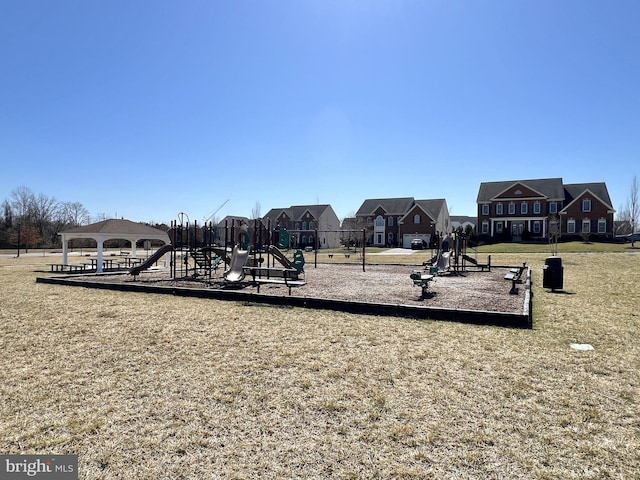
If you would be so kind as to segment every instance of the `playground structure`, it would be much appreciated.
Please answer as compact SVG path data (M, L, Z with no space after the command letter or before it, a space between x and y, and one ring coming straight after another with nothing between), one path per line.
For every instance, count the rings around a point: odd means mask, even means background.
M283 284L288 287L291 294L291 287L305 285L304 268L305 260L302 251L296 249L291 260L284 251L289 249L289 235L287 231L277 228L272 230L269 224L265 225L261 220L253 220L253 227L245 222L226 221L221 233L210 221L201 226L196 222L190 223L181 213L178 220L172 221L169 233L171 243L156 251L147 261L130 269L129 273L135 277L156 263L165 255L170 255L169 266L170 278L174 280L187 278L225 287L241 288L249 284L259 287L263 283ZM220 268L223 275L217 274Z
M485 271L491 271L491 255L489 255L485 264L477 260L477 249L473 257L468 254L469 247L468 242L468 237L463 233L455 231L447 234L436 236L436 253L428 260L423 262L423 266L429 269L430 274L451 274L462 275L470 269Z
M430 286L437 276L448 275L465 276L465 272L472 271L491 272L491 255L488 255L486 263L478 262L476 249L474 258L468 254L468 237L462 232L452 232L441 236L437 237L436 251L429 260L423 262L423 270L412 270L409 276L415 286L420 287L422 292L421 296L422 300L430 296ZM510 294L517 295L519 291L517 284L521 283L527 269L526 262L522 266L510 268L504 279L511 282Z

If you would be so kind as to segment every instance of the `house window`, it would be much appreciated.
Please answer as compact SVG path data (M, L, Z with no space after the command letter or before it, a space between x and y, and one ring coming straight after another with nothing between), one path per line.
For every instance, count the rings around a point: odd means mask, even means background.
M308 244L313 245L315 245L315 237L314 235L310 235L308 238Z
M385 224L384 218L382 216L378 216L376 217L375 226L378 227L383 227Z
M537 201L533 203L533 213L536 214L540 214L541 212L541 203Z
M413 223L416 224L420 224L421 222L421 216L419 214L415 214L413 218Z
M387 224L390 228L391 227L394 225L394 217L390 216L390 218L389 216L387 220Z
M520 207L521 214L527 214L528 212L528 204L524 202L522 203L521 204L521 209Z
M495 211L496 215L503 215L503 204L501 203L497 204L496 203Z
M558 210L558 206L556 202L553 202L549 203L549 213L552 214L556 214Z
M582 202L582 211L585 212L590 212L591 210L591 200L589 199L584 199Z
M295 224L295 230L300 230L300 224L301 223L297 222Z
M591 223L589 219L584 219L582 222L582 233L590 233L591 231Z
M567 221L567 233L570 234L574 234L576 233L576 229L575 220L571 219Z
M366 219L367 225L371 225L372 223L372 219L371 217L367 217L367 221Z
M541 222L539 221L534 221L533 224L533 233L538 234L540 234L541 230Z
M308 224L305 220L303 223L302 221L302 230L307 230L309 229Z
M489 207L491 207L487 204L483 204L482 207L482 215L489 215Z
M598 233L602 234L606 233L606 219L599 219L598 222Z
M388 244L391 245L394 243L394 235L393 233L389 233L388 236Z
M503 233L503 222L496 222L495 227L496 225L496 232L499 234Z
M508 207L508 212L510 215L514 215L515 213L515 205L514 203L510 203Z
M484 234L488 234L489 232L489 224L487 221L483 221L482 224L482 233Z

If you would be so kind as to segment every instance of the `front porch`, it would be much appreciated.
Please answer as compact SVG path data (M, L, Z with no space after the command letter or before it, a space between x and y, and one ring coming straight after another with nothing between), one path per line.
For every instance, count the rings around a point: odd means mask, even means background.
M522 217L509 219L501 218L492 218L490 224L490 237L509 236L512 241L520 241L524 239L545 239L547 235L547 217Z

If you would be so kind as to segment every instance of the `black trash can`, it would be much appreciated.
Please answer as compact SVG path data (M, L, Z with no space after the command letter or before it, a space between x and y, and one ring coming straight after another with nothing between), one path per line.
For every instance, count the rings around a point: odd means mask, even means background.
M562 258L555 256L545 258L545 264L543 268L543 288L548 288L552 290L559 290L563 288L563 273Z

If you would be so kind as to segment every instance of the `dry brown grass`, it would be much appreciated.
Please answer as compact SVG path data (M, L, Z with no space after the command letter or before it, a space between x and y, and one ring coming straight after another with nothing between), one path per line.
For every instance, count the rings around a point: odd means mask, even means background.
M526 260L534 270L534 330L521 330L261 306L216 301L75 288L35 283L35 270L49 258L0 259L1 308L0 313L0 453L78 453L81 479L243 478L550 479L640 478L640 405L639 355L640 255L632 254L563 254L566 293L552 294L541 289L543 254L493 256L495 263L516 264ZM595 351L572 351L569 343L591 343Z

